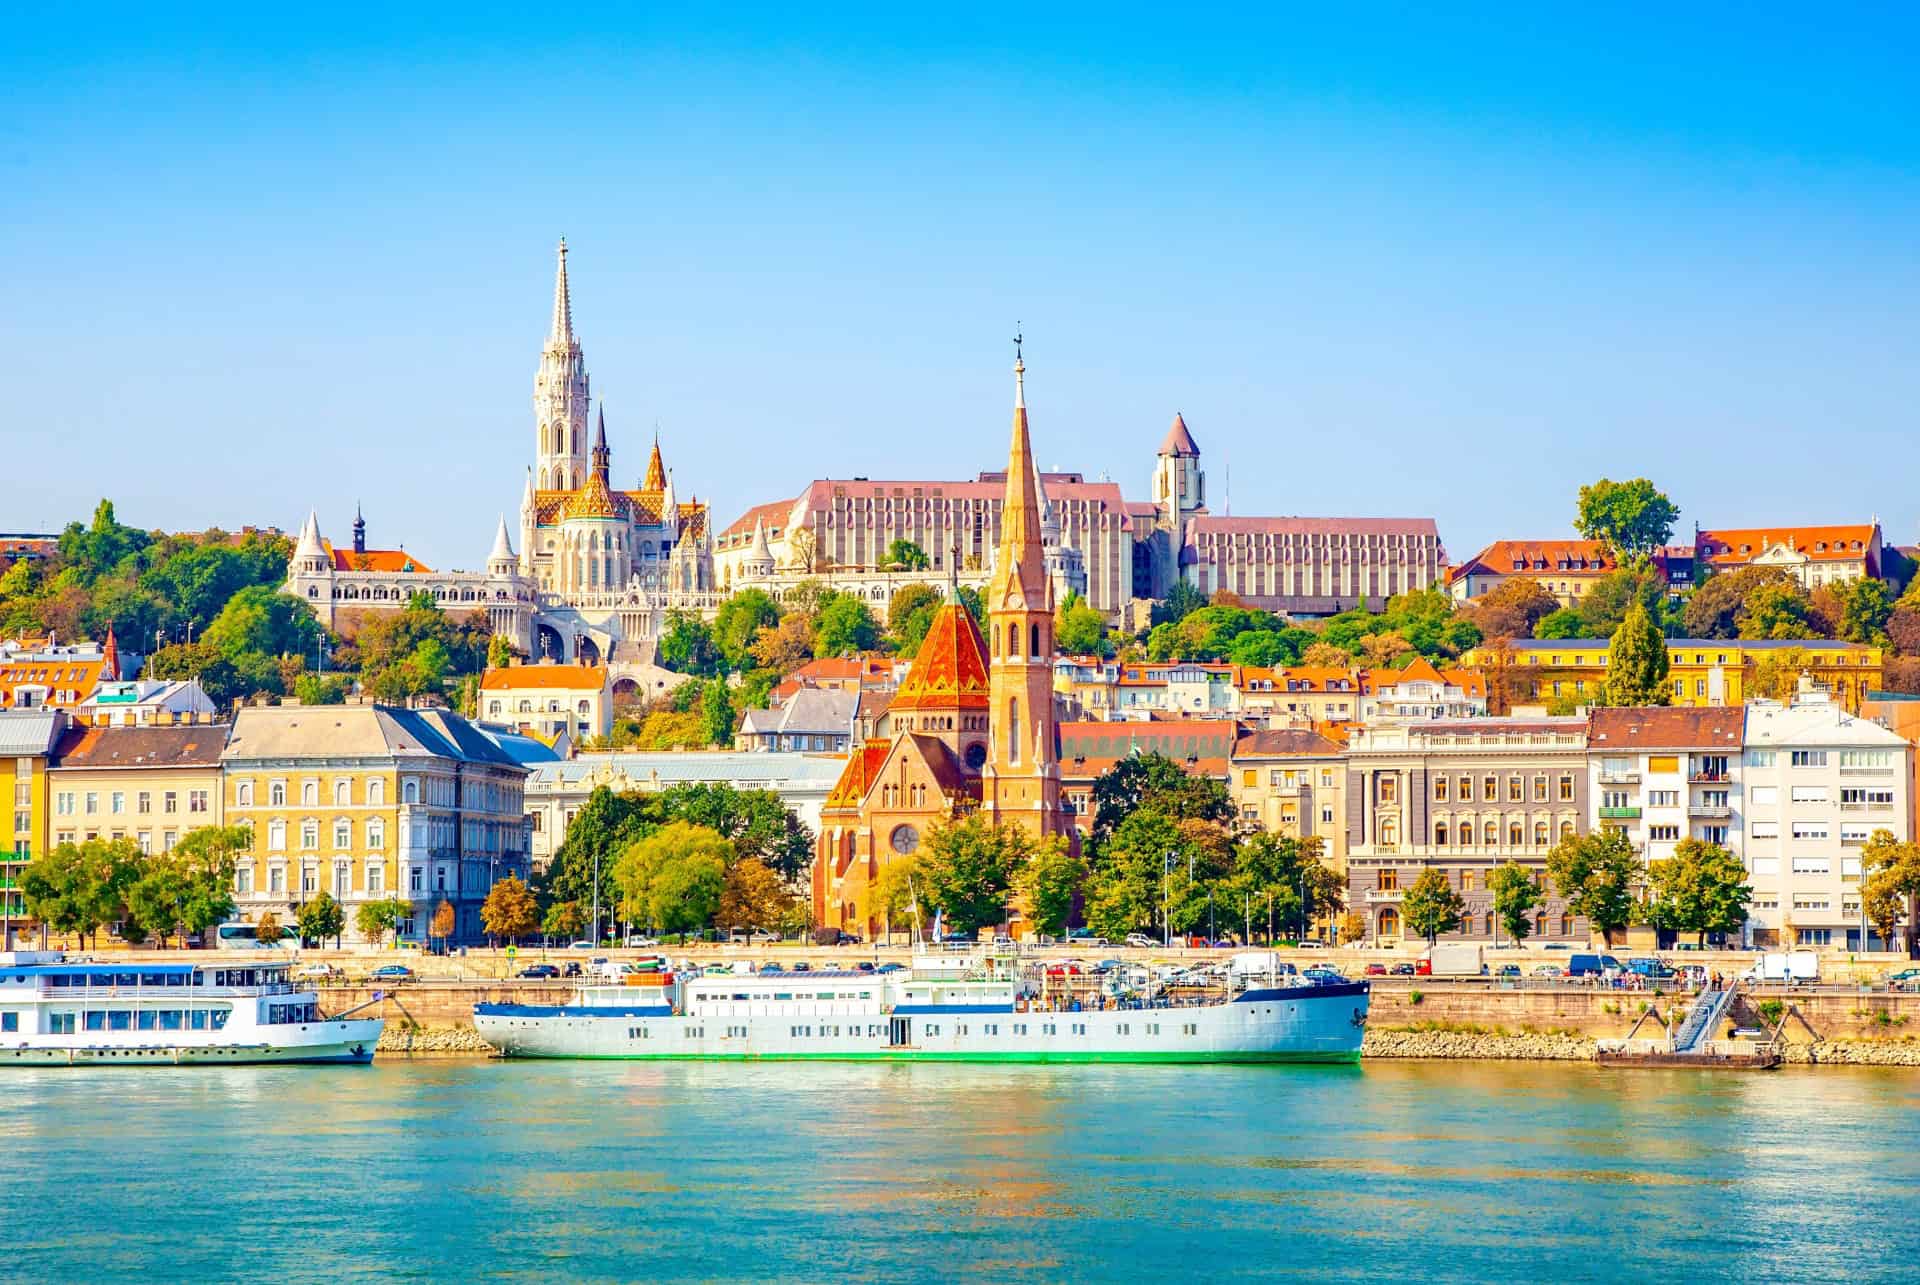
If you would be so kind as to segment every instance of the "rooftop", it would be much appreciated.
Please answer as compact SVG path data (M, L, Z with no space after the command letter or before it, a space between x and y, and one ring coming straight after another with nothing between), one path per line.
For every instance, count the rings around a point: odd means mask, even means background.
M1746 715L1743 707L1625 707L1594 709L1590 715L1589 742L1594 749L1736 749L1741 745Z

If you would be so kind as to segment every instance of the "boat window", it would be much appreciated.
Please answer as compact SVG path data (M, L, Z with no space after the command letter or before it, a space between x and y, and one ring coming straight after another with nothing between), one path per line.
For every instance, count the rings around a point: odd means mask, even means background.
M132 1013L124 1010L110 1011L108 1015L109 1019L108 1030L127 1030L131 1028Z
M96 1010L89 1010L84 1013L84 1029L88 1031L99 1031L106 1029L106 1015L104 1011Z
M169 1009L160 1011L160 1024L162 1030L179 1030L182 1026L182 1011Z
M212 1029L217 1030L225 1029L230 1010L222 1009L211 1010L210 1017L210 1024Z
M139 977L138 985L158 987L165 985L165 974L159 973L141 973Z
M0 1014L0 1031L7 1032L17 1032L19 1028L19 1013L15 1011L8 1011Z
M157 1029L158 1023L158 1010L144 1009L137 1013L137 1027L141 1030L150 1030Z
M189 1029L202 1030L207 1029L207 1020L208 1014L206 1010L196 1009L189 1011Z
M139 984L139 974L130 973L115 973L111 979L113 984L119 986L131 987Z

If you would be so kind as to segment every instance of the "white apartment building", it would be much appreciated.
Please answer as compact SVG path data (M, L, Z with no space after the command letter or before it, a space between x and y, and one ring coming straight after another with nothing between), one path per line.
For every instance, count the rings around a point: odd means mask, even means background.
M1670 858L1679 840L1690 837L1719 844L1738 855L1742 850L1743 808L1741 794L1744 709L1737 707L1640 707L1595 709L1589 719L1590 825L1624 830L1648 862Z
M1745 803L1745 854L1754 893L1747 932L1754 943L1871 950L1880 944L1863 918L1860 892L1861 850L1876 830L1885 829L1904 840L1909 828L1913 749L1902 737L1868 720L1850 715L1805 677L1790 703L1758 701L1748 703L1741 774Z

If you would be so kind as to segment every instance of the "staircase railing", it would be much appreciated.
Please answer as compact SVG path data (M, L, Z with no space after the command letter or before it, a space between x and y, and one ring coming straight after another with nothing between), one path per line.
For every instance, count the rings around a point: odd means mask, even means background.
M1713 1030L1729 1008L1736 993L1736 987L1730 986L1724 989L1703 991L1674 1037L1673 1048L1676 1053L1692 1053Z

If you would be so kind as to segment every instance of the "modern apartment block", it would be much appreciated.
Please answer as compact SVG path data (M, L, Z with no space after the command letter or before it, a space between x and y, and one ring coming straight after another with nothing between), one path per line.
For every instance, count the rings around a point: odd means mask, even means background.
M1741 779L1746 829L1744 845L1753 893L1748 932L1753 944L1881 949L1877 934L1863 920L1860 890L1862 849L1876 831L1883 829L1904 840L1911 830L1913 748L1905 739L1876 723L1847 713L1829 694L1805 679L1790 702L1755 701L1747 706Z
M1741 708L1644 707L1595 709L1589 720L1590 796L1594 804L1590 826L1623 829L1649 862L1669 858L1680 839L1691 837L1721 844L1736 853L1741 851L1740 769L1745 711Z

